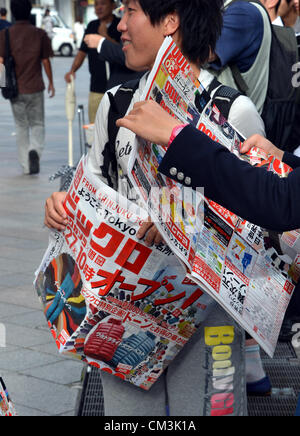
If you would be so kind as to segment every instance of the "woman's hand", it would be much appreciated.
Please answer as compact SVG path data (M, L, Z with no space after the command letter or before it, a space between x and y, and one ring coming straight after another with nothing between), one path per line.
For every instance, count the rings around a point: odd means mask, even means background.
M257 134L252 136L245 141L241 148L241 153L244 154L248 152L251 148L256 147L257 147L263 150L269 155L273 156L282 161L284 152L276 147L275 145L264 137L260 135Z
M161 145L167 146L168 144L174 127L178 125L183 125L179 121L173 118L154 101L148 101L144 102L135 103L133 110L125 117L117 121L117 126L126 128L132 131L139 136L151 142Z

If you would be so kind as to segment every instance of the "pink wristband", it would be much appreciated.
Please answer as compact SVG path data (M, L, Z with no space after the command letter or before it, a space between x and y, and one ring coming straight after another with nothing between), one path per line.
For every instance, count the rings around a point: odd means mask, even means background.
M185 125L178 125L173 128L170 139L168 144L168 148L170 146L177 136L188 124L183 124Z

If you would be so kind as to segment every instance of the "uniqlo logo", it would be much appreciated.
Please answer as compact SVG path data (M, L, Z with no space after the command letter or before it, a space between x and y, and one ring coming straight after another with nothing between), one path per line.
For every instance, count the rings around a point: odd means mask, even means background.
M295 287L293 284L288 281L286 281L284 288L285 291L290 295L291 295Z
M69 338L69 336L65 330L62 330L62 331L58 338L58 341L64 346Z

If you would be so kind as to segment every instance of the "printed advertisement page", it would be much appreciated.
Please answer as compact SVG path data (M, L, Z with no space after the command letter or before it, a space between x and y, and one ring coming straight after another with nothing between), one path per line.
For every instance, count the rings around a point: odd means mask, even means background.
M13 403L10 397L3 379L0 375L0 417L8 417L17 416L15 408Z
M141 195L152 219L156 223L172 250L185 264L190 272L189 277L195 281L232 315L234 319L256 339L269 355L273 357L284 315L294 289L299 279L299 270L296 252L289 256L278 255L279 236L252 225L219 205L207 199L201 189L193 190L171 180L158 172L159 165L166 151L165 147L137 139L135 152L131 155L130 168L131 181ZM217 107L215 102L194 75L191 68L172 38L166 38L147 83L143 98L155 100L172 115L182 122L191 124L253 166L262 167L285 178L291 170L288 166L257 148L253 148L245 155L240 155L240 148L243 138L228 122Z
M136 238L136 234L143 222L148 219L148 214L107 186L89 171L84 157L78 167L65 202L65 207L68 217L68 225L64 232L52 231L48 249L36 274L35 286L42 303L48 324L60 352L82 360L146 390L150 388L190 338L207 315L208 311L215 303L197 284L186 277L186 270L168 246L162 244L149 247Z

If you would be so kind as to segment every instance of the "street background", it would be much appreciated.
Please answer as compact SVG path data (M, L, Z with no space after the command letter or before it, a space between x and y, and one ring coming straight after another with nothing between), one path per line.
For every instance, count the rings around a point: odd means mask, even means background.
M79 391L81 385L80 381L83 364L58 354L54 341L49 330L39 301L33 287L34 274L40 263L48 244L48 230L43 226L45 200L55 191L59 191L59 179L51 183L48 178L63 165L68 163L68 125L65 113L65 98L66 86L63 75L70 69L73 58L55 57L52 61L56 96L51 100L45 90L46 116L46 146L41 161L41 173L36 176L24 176L17 160L14 123L9 102L0 97L0 325L5 327L6 337L6 346L1 348L2 340L0 340L0 374L2 375L13 400L18 414L24 416L37 416L74 415ZM89 87L89 74L86 62L78 72L76 82L77 104L84 104L86 111L86 121L88 121L87 110L87 103ZM80 159L79 134L79 126L76 113L73 126L75 162Z

